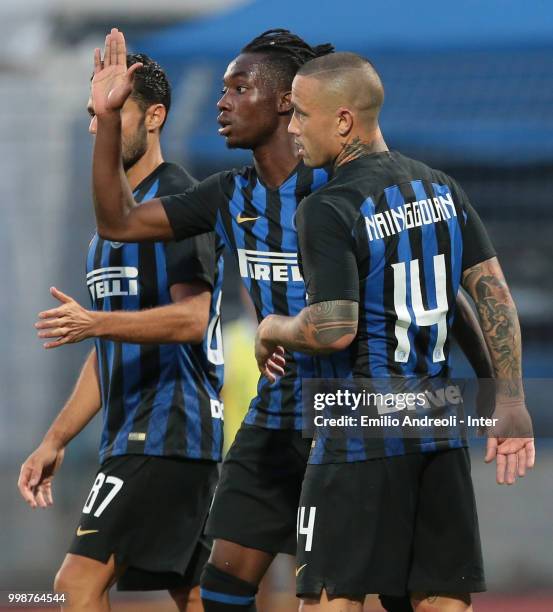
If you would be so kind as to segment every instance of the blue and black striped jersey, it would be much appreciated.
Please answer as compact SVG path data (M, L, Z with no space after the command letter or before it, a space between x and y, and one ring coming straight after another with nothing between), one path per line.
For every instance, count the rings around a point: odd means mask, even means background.
M328 180L328 173L324 169L312 170L300 164L278 188L270 189L264 185L253 166L248 166L238 170L217 173L181 195L161 198L177 239L186 237L214 229L237 258L242 281L253 301L259 321L270 314L296 316L306 305L305 285L298 268L297 255L297 236L294 221L295 214L300 201ZM259 379L257 396L252 400L245 422L268 428L285 429L302 427L301 378L319 375L314 358L298 353L287 355L286 374L271 386L263 376Z
M456 298L464 270L496 255L479 218L462 190L452 178L417 161L407 158L396 152L383 152L361 157L337 169L332 180L302 203L296 216L300 248L300 266L305 276L309 304L339 299L359 302L358 332L350 348L350 371L344 378L363 379L411 378L420 381L449 377L450 331L455 311ZM386 436L356 440L319 436L311 456L311 462L355 461L373 457L433 450L466 444L460 433L440 440L425 436L401 439Z
M87 282L94 310L108 311L123 310L135 311L171 304L170 286L200 279L212 288L212 297L208 330L201 344L136 344L100 339L95 340L100 379L103 410L103 429L100 447L100 462L114 455L139 454L220 461L223 441L223 417L220 393L223 382L223 360L219 319L223 270L222 243L211 233L180 242L120 243L103 240L96 233L90 243L87 260ZM196 183L184 170L175 164L163 163L136 188L134 195L138 202L181 191Z

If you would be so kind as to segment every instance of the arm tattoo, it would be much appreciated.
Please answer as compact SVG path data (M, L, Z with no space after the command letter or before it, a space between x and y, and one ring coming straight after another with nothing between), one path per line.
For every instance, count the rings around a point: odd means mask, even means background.
M470 269L465 278L465 284L470 289L478 311L482 329L488 343L493 363L495 374L498 379L506 379L505 392L510 396L518 396L521 391L521 345L520 328L516 308L511 297L505 280L500 276L493 275L485 264L479 264Z
M336 300L315 304L305 309L300 316L300 324L297 329L294 341L298 346L302 346L306 350L317 352L322 352L344 336L357 334L358 308L357 302L342 300Z
M491 358L480 323L463 291L459 291L456 300L456 310L452 328L453 335L465 355L469 361L478 378L494 378L494 372Z
M384 150L382 147L382 143L376 141L362 142L359 137L355 137L351 142L344 144L343 148L335 160L334 165L335 168L365 155Z

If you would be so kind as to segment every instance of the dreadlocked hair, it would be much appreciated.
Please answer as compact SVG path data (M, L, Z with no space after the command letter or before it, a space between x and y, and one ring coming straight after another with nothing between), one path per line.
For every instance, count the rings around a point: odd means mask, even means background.
M278 28L265 31L242 48L241 53L258 53L264 55L267 62L267 66L272 83L284 89L290 89L293 79L300 67L310 60L334 52L334 46L328 43L315 46L311 46L298 36L285 29Z
M168 115L171 104L171 87L165 72L157 62L146 55L141 53L135 53L133 54L127 54L127 66L129 67L136 63L143 63L142 67L135 71L134 75L132 97L143 111L152 105L157 104L163 104Z

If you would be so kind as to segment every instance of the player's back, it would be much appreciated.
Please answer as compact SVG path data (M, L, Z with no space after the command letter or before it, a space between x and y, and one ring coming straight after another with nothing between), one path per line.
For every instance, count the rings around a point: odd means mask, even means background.
M359 290L351 299L360 302L358 334L352 347L354 376L369 377L404 376L437 376L446 374L449 354L449 332L452 321L463 268L471 256L471 248L463 240L472 210L464 193L451 177L396 152L384 152L365 156L338 168L332 180L304 203L301 214L304 223L322 223L324 217L333 220L333 230L351 242L359 276ZM308 286L310 301L317 288ZM329 235L329 249L333 239Z
M495 254L478 217L460 187L447 175L395 152L383 152L361 157L338 168L329 183L306 199L298 209L297 224L309 304L348 299L359 303L358 332L350 347L350 369L348 378L356 379L371 394L393 398L392 406L382 406L380 401L370 404L369 415L377 417L397 409L398 394L433 391L436 384L443 386L443 378L448 376L449 336L463 270ZM318 432L316 445L309 460L314 463L363 460L367 458L454 447L465 444L462 433L455 428L444 438L413 429L413 437L402 440L398 431L377 425L374 437L363 437L367 432L362 430L351 432L342 439L330 439L327 431ZM439 406L442 414L447 415L450 405Z

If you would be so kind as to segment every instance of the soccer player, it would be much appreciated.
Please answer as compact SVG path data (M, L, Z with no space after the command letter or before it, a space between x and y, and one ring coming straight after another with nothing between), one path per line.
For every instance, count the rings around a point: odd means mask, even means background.
M155 199L135 208L121 167L119 110L131 88L132 72L123 65L124 37L115 28L110 35L109 57L102 70L96 53L98 86L92 85L98 121L98 133L95 145L93 173L96 213L100 233L113 240L138 240L180 238L215 229L238 259L242 279L254 302L259 320L270 314L295 315L305 307L305 286L297 265L297 240L293 216L300 200L329 179L326 171L309 169L302 164L287 129L290 117L290 86L297 69L308 60L331 51L331 46L311 47L300 38L284 30L267 31L249 43L226 70L222 98L218 101L220 132L229 147L253 150L253 164L242 169L218 173L178 197ZM261 377L256 396L223 466L221 478L207 526L207 533L216 538L210 559L202 578L203 603L207 612L254 610L257 586L277 552L295 554L297 506L310 444L301 434L301 377L322 375L311 357L295 352L288 355L285 373L273 386ZM281 374L280 355L268 364L268 374Z
M497 258L481 222L458 183L444 173L388 150L377 121L384 95L380 78L368 60L348 52L312 60L299 69L292 86L293 116L289 128L308 167L334 165L335 173L328 183L303 201L296 216L301 260L310 304L295 317L268 316L259 327L256 340L256 354L261 371L277 346L313 354L327 354L350 349L350 377L395 380L426 381L447 380L450 329L461 284L475 301L498 383L495 415L509 414L518 428L509 436L496 431L489 437L485 461L497 460L497 483L512 483L534 464L533 438L522 391L520 331L516 311ZM471 610L470 593L485 589L477 519L466 440L460 433L449 436L397 438L382 431L380 437L357 437L359 429L342 439L325 430L317 437L306 472L300 504L297 587L306 609L360 611L365 592L399 595L408 589L415 612Z
M52 506L52 480L63 459L65 447L102 407L103 419L99 469L81 515L75 536L55 581L55 590L68 593L68 609L109 610L108 590L116 580L122 590L168 589L180 610L200 611L199 576L210 550L202 534L218 475L217 463L221 460L223 435L222 410L219 395L222 386L223 365L219 315L223 266L220 246L213 233L175 243L125 244L107 241L95 234L89 246L87 261L87 283L93 303L90 312L56 289L51 292L63 305L40 314L39 337L49 339L45 346L49 348L95 336L95 347L87 358L73 393L39 445L22 466L19 482L20 492L32 508ZM196 182L181 166L163 161L159 138L170 107L170 86L162 67L145 55L130 55L124 59L130 66L140 61L131 92L121 111L121 145L123 169L136 201L183 191ZM90 134L96 134L97 122L93 100L89 100Z

